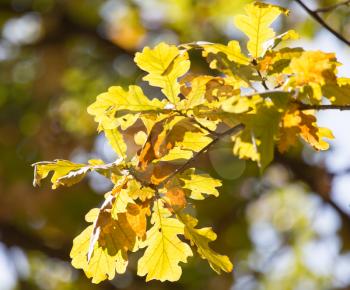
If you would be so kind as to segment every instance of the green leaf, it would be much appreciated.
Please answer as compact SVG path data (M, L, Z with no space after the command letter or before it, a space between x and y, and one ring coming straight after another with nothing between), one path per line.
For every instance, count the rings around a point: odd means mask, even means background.
M340 78L337 83L329 83L325 84L322 88L322 92L324 96L325 97L329 99L334 105L349 105L350 103L350 79L346 78Z

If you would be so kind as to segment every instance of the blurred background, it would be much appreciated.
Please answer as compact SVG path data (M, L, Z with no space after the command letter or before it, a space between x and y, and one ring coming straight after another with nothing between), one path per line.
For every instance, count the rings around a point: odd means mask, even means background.
M200 202L196 208L202 226L212 226L218 234L218 239L212 246L221 253L229 255L235 266L233 273L217 276L198 255L183 266L183 277L177 283L144 282L144 278L136 277L136 259L132 259L126 273L113 280L96 285L91 284L82 271L75 270L70 264L69 254L73 238L85 227L84 216L89 209L100 205L104 194L111 186L104 178L92 174L79 185L52 191L47 181L41 188L32 188L32 162L60 158L83 162L92 157L109 161L115 158L104 137L96 134L96 125L86 111L86 106L111 85L141 84L142 73L133 62L134 53L146 45L153 45L161 41L174 44L202 40L225 43L232 38L242 40L242 36L233 25L233 16L241 12L243 6L252 1L197 0L0 0L0 290L46 290L172 289L291 290L350 289L350 136L349 132L350 112L322 112L319 123L333 130L336 138L328 153L315 153L302 144L283 156L277 154L276 159L262 177L255 164L238 160L231 155L232 146L224 140L195 166L224 181L220 197ZM350 77L350 48L323 29L292 1L271 1L292 9L291 17L279 19L275 26L278 31L294 28L301 34L302 39L290 45L335 52L343 66L339 68L339 75ZM350 40L350 7L343 6L322 16L327 22ZM338 2L330 0L304 1L311 7L324 7ZM206 63L194 60L194 70L207 70Z

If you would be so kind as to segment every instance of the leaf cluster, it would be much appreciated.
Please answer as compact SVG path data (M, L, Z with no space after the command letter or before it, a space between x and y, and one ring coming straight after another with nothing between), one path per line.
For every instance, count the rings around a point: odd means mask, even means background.
M197 228L198 221L186 211L190 200L201 200L209 196L218 197L221 181L199 172L192 166L192 162L225 136L230 136L232 143L232 153L241 159L255 160L262 171L273 159L275 145L283 153L302 139L316 150L326 150L330 146L324 139L334 138L330 130L317 125L315 112L309 106L322 106L325 100L334 105L348 105L350 101L350 79L341 79L336 76L338 63L334 54L317 51L306 51L301 48L278 47L288 41L299 37L293 29L277 36L271 25L281 14L288 15L289 11L278 6L257 2L246 5L245 13L235 18L235 24L248 38L246 49L248 53L243 52L238 41L232 40L227 45L204 42L187 43L178 46L161 43L153 48L146 47L135 55L135 62L146 74L143 79L153 86L160 88L164 99L146 97L141 87L132 85L125 89L119 86L110 87L107 92L98 95L95 102L87 108L98 124L98 130L103 132L120 159L107 165L101 160L90 160L88 164L77 164L63 160L36 163L34 185L53 171L51 182L54 189L61 185L70 186L78 182L90 171L95 171L109 178L113 183L113 189L105 194L105 200L100 208L93 209L85 216L90 225L74 240L71 255L73 267L82 269L95 284L106 279L113 279L116 273L125 273L129 254L145 248L143 255L138 261L137 275L146 276L146 280L177 281L182 273L180 262L185 263L195 249L216 273L231 271L233 266L228 257L217 253L208 244L216 239L216 235L211 228ZM213 72L210 76L191 72L190 50L199 50ZM133 135L133 141L126 138L127 133Z

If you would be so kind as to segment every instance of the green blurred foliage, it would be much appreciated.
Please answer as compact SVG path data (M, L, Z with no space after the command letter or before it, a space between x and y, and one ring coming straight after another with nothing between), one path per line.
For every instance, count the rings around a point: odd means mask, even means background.
M276 162L262 178L253 164L234 159L223 142L198 163L198 167L225 181L220 198L206 200L194 208L203 225L213 226L219 237L214 248L231 257L235 265L234 273L218 276L199 258L194 258L185 266L182 279L174 284L153 282L147 284L135 275L135 263L131 260L131 266L125 275L99 285L92 285L81 272L74 270L69 263L69 252L73 237L84 228L84 215L87 210L98 205L101 200L101 193L108 190L105 180L92 176L85 183L71 188L52 191L47 184L39 189L31 187L32 169L30 164L36 161L60 158L84 161L91 157L112 159L111 151L101 137L96 138L96 125L86 111L86 107L111 84L127 85L141 82L141 73L133 63L133 53L146 45L152 45L158 42L183 43L201 40L226 43L230 39L238 39L243 36L233 27L232 18L242 10L243 5L252 1L198 0L0 0L0 240L6 247L10 259L15 265L16 289L66 290L71 289L180 289L319 289L347 288L350 281L335 283L335 268L319 273L308 264L303 253L305 247L325 240L312 226L315 220L312 214L327 206L337 218L336 228L330 236L341 241L343 252L350 247L349 222L327 203L327 198L319 198L318 194L324 197L330 192L331 178L322 166L309 166L301 157L301 147L283 157L278 157ZM280 22L279 26L296 29L305 37L312 39L322 29L291 1L270 1L291 8L292 16ZM350 39L350 8L342 7L323 16L331 26ZM311 1L314 7L322 7L336 3L336 1ZM345 255L339 247L334 259L344 259ZM295 180L302 172L307 172L307 178L301 181ZM205 66L196 63L196 69L205 71ZM157 93L146 87L146 92ZM265 236L271 233L270 240Z

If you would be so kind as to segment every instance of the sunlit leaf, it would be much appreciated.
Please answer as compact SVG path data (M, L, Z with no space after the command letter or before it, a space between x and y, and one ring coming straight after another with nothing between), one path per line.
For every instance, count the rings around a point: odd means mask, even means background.
M255 3L249 4L245 7L246 15L240 15L235 17L235 25L243 32L248 36L249 40L247 46L248 50L253 58L257 58L263 56L266 50L265 46L265 42L270 40L275 37L275 33L270 26L276 19L281 13L288 14L288 10L284 8L270 4L266 4L261 2L253 2Z
M180 100L178 96L180 92L180 85L177 81L177 79L185 74L188 70L190 66L187 53L181 53L177 47L173 45L168 45L162 42L152 49L145 47L141 53L136 53L135 57L135 61L137 65L148 73L143 79L147 81L153 86L161 87L163 93L172 104L176 105Z
M137 86L129 86L129 91L125 91L122 87L117 86L113 86L108 89L108 91L97 96L96 101L88 107L88 113L94 116L96 122L100 124L103 129L112 129L116 128L120 124L115 117L116 113L122 111L132 112L136 113L144 111L156 111L165 107L163 103L157 99L149 100L143 93L142 89Z
M151 221L152 225L151 229L147 233L146 239L142 246L147 247L144 254L138 261L138 275L142 276L146 276L146 282L155 279L162 281L177 281L180 277L182 273L182 269L179 265L180 262L187 262L187 258L192 255L192 251L188 245L179 239L178 235L184 235L184 226L178 219L171 217L171 213L163 205L159 200L155 202Z
M203 194L211 195L215 196L219 196L219 193L216 187L220 187L222 185L221 181L213 178L206 174L195 174L190 171L188 176L181 178L181 179L184 183L183 189L184 188L190 190L190 196L192 199L201 200L205 198Z
M190 240L192 245L196 246L198 252L202 258L208 260L211 268L216 272L220 274L221 270L227 272L231 272L233 267L233 266L228 257L217 253L210 248L208 244L209 243L216 240L216 235L211 228L205 228L197 229L194 227L198 224L198 220L187 214L180 214L180 220L184 223L185 227L185 237Z

